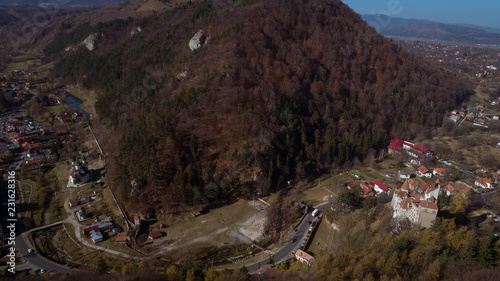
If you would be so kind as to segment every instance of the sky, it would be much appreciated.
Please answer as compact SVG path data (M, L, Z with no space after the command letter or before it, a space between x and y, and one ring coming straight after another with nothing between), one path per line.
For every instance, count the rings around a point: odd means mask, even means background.
M406 19L424 19L438 22L447 23L473 24L478 26L500 28L500 0L341 0L357 13L362 14L383 14Z

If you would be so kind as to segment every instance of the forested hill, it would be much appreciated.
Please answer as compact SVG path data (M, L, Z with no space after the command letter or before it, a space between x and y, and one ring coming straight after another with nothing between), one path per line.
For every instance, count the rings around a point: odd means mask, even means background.
M347 6L336 0L299 0L265 1L240 0L236 1L204 1L180 7L170 12L140 19L117 20L89 27L89 32L99 34L94 52L83 48L69 52L61 51L61 59L55 64L54 74L69 83L77 83L102 91L96 104L101 125L110 129L106 150L116 157L112 174L122 199L134 209L146 205L174 207L181 202L188 205L218 202L276 191L288 181L305 179L375 155L377 150L387 146L390 137L413 137L441 124L444 112L463 99L472 90L457 78L429 65L378 34ZM192 52L188 46L189 39L200 30L208 37L205 46ZM143 32L130 33L139 26ZM60 42L63 50L67 43ZM117 142L109 141L120 136Z

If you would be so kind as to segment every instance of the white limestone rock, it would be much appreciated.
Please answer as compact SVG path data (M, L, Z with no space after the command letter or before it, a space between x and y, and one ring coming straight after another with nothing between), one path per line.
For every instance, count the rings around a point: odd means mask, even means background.
M200 30L190 39L189 44L190 49L193 51L203 46L206 40L206 36L203 34L202 30Z

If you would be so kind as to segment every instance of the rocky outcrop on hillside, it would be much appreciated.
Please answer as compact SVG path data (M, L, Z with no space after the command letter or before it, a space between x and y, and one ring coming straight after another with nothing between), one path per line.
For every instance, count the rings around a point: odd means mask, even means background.
M96 47L98 35L99 34L95 33L90 35L81 43L90 51L93 51Z
M203 34L202 30L200 30L190 39L189 44L190 49L193 51L203 46L205 42L206 38L207 37Z

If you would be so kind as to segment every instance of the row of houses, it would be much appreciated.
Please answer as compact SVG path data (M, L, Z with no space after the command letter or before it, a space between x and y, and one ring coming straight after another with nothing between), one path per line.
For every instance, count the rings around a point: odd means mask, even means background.
M454 122L457 122L463 119L467 120L471 122L475 125L487 127L486 122L488 120L500 120L500 115L493 115L484 113L485 108L485 104L478 104L473 108L468 108L465 106L460 109L456 109L450 112L449 119ZM496 106L500 104L500 99L496 99L490 102L491 106Z
M355 182L348 185L347 187L349 190L355 187L360 187L361 189L361 195L365 197L370 196L372 196L376 194L385 193L389 193L390 191L390 187L378 181L374 181L376 182Z
M416 173L417 177L423 177L431 179L433 176L445 176L447 171L443 168L436 168L432 170L430 170L424 166L421 166L417 168Z

